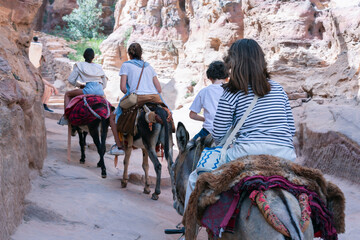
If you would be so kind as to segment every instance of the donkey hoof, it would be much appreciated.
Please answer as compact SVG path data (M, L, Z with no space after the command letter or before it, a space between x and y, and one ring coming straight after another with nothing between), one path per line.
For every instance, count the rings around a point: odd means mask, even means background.
M153 193L151 199L154 200L158 200L159 198L159 196L155 193Z
M101 176L102 178L106 178L108 176L106 174L102 174Z
M151 191L149 190L151 189L145 188L144 187L143 193L146 194L150 194Z
M85 160L81 160L80 158L80 164L84 164L85 162Z
M127 181L121 181L121 186L122 188L126 188L127 186Z

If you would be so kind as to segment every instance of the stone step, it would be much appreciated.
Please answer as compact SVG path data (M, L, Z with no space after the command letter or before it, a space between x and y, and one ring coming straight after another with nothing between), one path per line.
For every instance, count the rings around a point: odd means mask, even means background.
M47 104L50 109L61 109L63 112L64 106L64 104L62 103L49 103Z
M49 103L62 103L63 105L64 101L64 96L58 95L56 96L51 96L49 100Z
M63 109L58 109L52 108L52 107L48 105L48 107L54 111L55 112L51 112L45 111L45 117L49 119L58 120L60 119L64 112Z

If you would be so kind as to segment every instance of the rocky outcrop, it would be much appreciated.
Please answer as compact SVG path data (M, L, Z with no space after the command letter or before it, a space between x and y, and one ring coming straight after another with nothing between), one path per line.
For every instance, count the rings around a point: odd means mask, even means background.
M44 87L38 72L32 65L29 60L27 51L32 37L31 24L37 11L41 4L41 0L11 1L0 0L0 7L0 116L0 157L1 155L0 168L0 239L8 239L13 230L20 222L22 218L23 206L23 202L25 195L30 189L30 179L29 175L31 170L38 170L42 168L44 159L46 154L46 141L44 121L44 113L41 102L41 97Z
M43 54L44 60L41 67L42 77L51 83L62 93L68 90L72 90L74 88L67 80L73 68L74 62L69 59L68 56L71 53L76 53L76 51L68 46L72 43L60 37L56 37L51 35L40 32L34 32L35 35L38 36L39 40L43 45Z
M119 69L122 62L127 60L126 49L128 43L135 41L139 42L144 47L144 58L154 66L164 83L175 81L177 92L175 106L181 104L188 92L188 87L197 83L201 84L195 86L194 91L198 91L204 84L206 67L212 61L222 58L233 41L244 37L256 39L264 49L273 79L283 84L289 93L307 93L310 97L354 99L359 93L359 70L360 60L357 56L360 50L360 45L357 37L360 32L360 27L354 19L360 19L360 8L356 1L348 1L345 5L334 0L290 1L265 1L259 0L227 1L201 1L197 0L181 1L120 0L116 4L114 33L101 45L104 59L104 67L110 69Z
M37 14L36 18L34 22L35 30L47 32L51 32L59 28L63 28L66 24L62 19L62 17L71 13L73 9L78 7L76 0L43 0L43 3ZM102 4L102 13L101 17L102 21L102 26L104 27L103 34L110 34L113 30L114 23L113 12L115 0L98 0L98 3Z
M291 106L302 113L295 116L298 127L297 145L298 153L305 161L307 165L316 167L322 165L324 172L333 173L331 161L340 162L340 155L344 154L349 167L339 176L352 176L360 171L359 166L353 164L359 160L360 140L352 133L359 133L355 123L344 126L337 124L323 132L317 129L320 125L312 126L312 120L328 127L327 118L321 118L316 113L316 120L305 116L309 110L328 113L331 104L331 112L336 112L339 117L334 121L343 122L339 119L347 117L354 119L355 115L347 116L343 109L345 105L350 111L359 112L360 58L360 45L358 37L360 33L360 9L359 2L355 0L344 1L334 0L267 1L259 0L222 0L218 1L184 0L157 1L153 0L119 0L116 5L114 31L101 45L104 61L104 68L118 70L123 62L127 60L126 49L130 42L139 42L144 48L144 59L153 65L163 86L163 96L172 109L189 105L196 93L207 84L205 71L209 63L223 58L232 42L242 38L252 38L257 40L264 50L272 78L282 84L287 92L291 101ZM315 143L322 144L318 152L313 147ZM338 141L347 142L340 151ZM334 151L338 153L338 158L332 153ZM314 103L317 107L310 107ZM113 86L119 86L118 82Z
M360 115L360 107L359 103L353 100L345 101L319 102L311 101L305 104L300 108L294 108L293 111L296 122L297 128L295 147L297 151L298 160L306 166L317 168L321 170L325 173L347 179L355 183L360 182L360 127L359 123Z

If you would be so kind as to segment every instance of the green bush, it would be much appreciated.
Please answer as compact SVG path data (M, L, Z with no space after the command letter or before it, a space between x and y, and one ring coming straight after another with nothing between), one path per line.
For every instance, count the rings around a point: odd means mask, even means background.
M96 63L100 63L100 62L97 57L101 55L101 52L99 47L101 43L106 39L104 38L96 38L98 39L92 38L94 39L83 39L78 41L78 42L69 46L72 48L77 51L76 52L75 54L71 53L68 56L71 60L79 62L84 61L83 55L84 51L88 48L92 48L94 51L96 56L94 62Z
M77 0L78 8L73 10L71 14L67 15L62 18L67 24L66 31L68 36L70 36L73 40L77 40L83 38L89 39L96 38L100 37L99 31L103 30L101 17L102 11L102 4L97 4L97 0Z
M124 45L126 49L127 47L128 41L130 38L131 34L133 30L133 27L131 27L127 29L124 34Z

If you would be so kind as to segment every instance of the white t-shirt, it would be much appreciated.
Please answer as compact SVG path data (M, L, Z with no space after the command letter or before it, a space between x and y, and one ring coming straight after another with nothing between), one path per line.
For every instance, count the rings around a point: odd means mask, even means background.
M201 109L204 108L204 115L205 121L203 124L203 128L204 128L212 134L213 126L213 122L216 112L219 100L223 92L223 88L220 86L223 84L211 84L211 85L201 90L200 91L195 98L195 99L190 107L190 110L196 113L200 113Z
M154 94L158 94L158 92L155 87L153 81L153 77L157 76L157 75L153 68L149 65L148 66L144 68L143 72L137 93L139 95ZM121 76L123 75L127 75L127 82L130 88L130 93L136 92L135 91L138 83L142 68L134 64L130 63L124 62L121 67L119 75Z
M30 43L29 52L29 57L30 61L34 66L35 68L39 68L41 63L40 64L42 54L42 50L43 46L42 43L38 42L32 42Z

